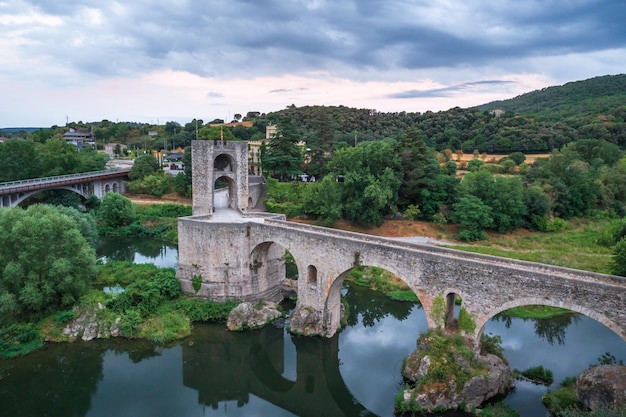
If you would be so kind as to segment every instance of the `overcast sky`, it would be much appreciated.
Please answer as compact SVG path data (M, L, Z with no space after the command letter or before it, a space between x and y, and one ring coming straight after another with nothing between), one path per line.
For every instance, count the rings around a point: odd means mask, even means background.
M386 111L435 111L477 105L546 87L598 76L626 72L626 0L147 0L0 0L0 127L64 125L66 121L134 121L143 123L188 122L197 117L206 122L215 118L230 119L237 113L278 111L289 105L342 105Z

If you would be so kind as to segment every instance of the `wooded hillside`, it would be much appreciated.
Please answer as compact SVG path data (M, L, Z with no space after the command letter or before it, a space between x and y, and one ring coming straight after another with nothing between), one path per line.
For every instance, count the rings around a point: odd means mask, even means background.
M544 152L559 148L568 143L583 139L604 139L621 147L626 148L626 74L605 76L548 88L525 94L509 100L490 103L474 108L453 108L446 111L418 113L403 112L393 113L384 113L371 109L358 109L341 106L310 106L300 107L290 106L285 109L257 117L255 126L264 126L269 123L277 123L284 118L289 118L298 128L301 137L309 143L324 142L353 144L357 142L382 139L388 136L397 139L409 128L419 128L426 136L426 145L437 150L451 149L466 152L509 153L514 151L533 152ZM500 108L506 112L498 117L490 112Z

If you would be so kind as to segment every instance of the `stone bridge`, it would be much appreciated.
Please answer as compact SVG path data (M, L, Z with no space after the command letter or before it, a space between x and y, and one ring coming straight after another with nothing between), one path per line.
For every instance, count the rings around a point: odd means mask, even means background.
M71 191L85 198L94 195L99 198L108 192L125 192L125 186L124 181L127 177L129 169L122 169L118 168L107 170L65 175L31 179L10 182L0 183L0 207L15 207L28 198L45 190L60 189Z
M213 200L195 195L195 189L212 191L210 183L196 188L196 164L200 163L194 158L194 216L179 219L179 254L178 275L184 292L213 300L236 299L240 300L281 299L281 284L285 276L284 256L286 249L291 253L298 267L299 277L297 284L298 299L289 330L297 333L333 336L340 326L341 309L340 292L345 277L352 268L359 266L376 266L390 271L409 286L416 294L424 308L429 328L453 326L454 304L456 298L461 297L463 307L477 325L471 336L478 342L488 320L500 312L513 307L527 305L544 305L564 308L584 314L604 324L626 340L626 278L477 254L425 244L413 244L390 239L289 222L280 216L252 212L232 206L228 209L209 209L202 203ZM220 170L214 170L210 181L220 178ZM238 196L238 201L248 202L244 192ZM444 306L438 307L437 300L444 300ZM231 182L230 186L236 189L238 184Z

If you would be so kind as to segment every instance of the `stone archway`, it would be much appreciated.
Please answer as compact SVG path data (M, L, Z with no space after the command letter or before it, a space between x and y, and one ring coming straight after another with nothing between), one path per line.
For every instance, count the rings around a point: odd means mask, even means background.
M280 287L286 277L285 257L288 249L276 242L264 242L255 246L251 252L249 258L248 263L250 271L250 289L254 294L265 295L259 298L265 299L269 293L274 300L279 302L282 298L280 291Z

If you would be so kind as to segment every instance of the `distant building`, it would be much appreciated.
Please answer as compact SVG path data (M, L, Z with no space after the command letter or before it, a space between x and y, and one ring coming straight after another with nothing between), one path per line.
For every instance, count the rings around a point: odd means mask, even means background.
M70 131L64 133L64 138L66 142L75 145L80 151L85 145L85 144L93 146L95 149L96 145L95 137L92 132L88 131L78 131L70 127Z
M119 146L121 154L119 155L120 157L123 153L124 149L126 149L128 145L117 143L106 143L104 146L105 153L106 153L111 157L112 157L116 156L115 151L116 147Z
M497 109L490 111L490 114L497 118L501 117L505 112L505 110L501 109Z

